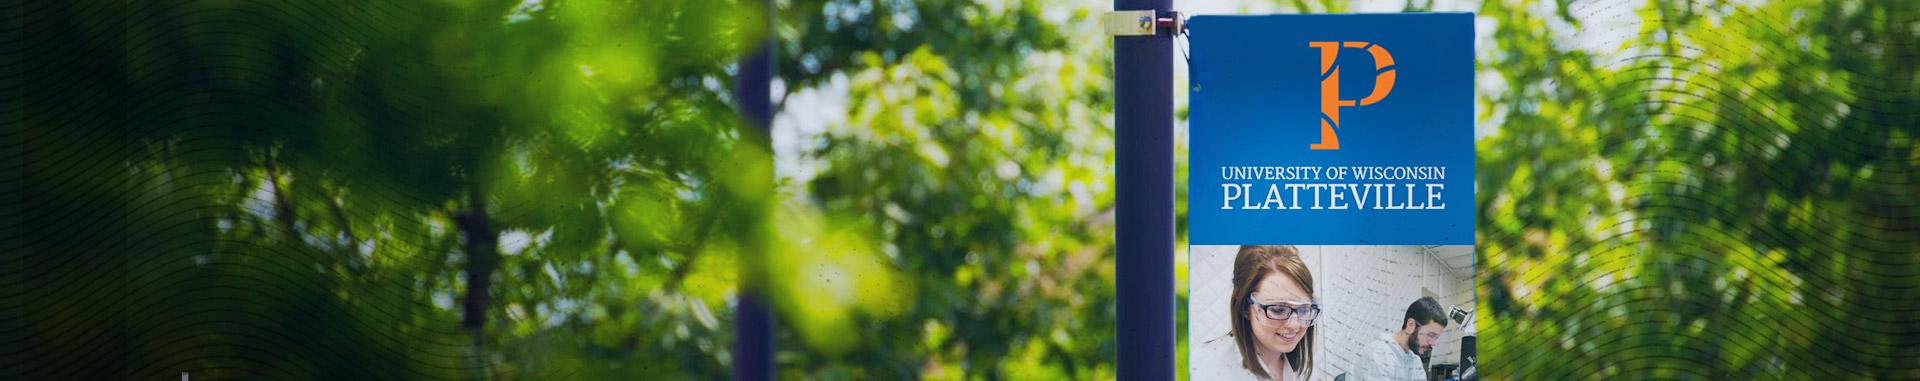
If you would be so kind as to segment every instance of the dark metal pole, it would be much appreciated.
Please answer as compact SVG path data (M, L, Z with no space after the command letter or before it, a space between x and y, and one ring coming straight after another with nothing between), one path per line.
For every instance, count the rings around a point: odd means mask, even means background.
M735 318L735 339L733 345L733 379L741 381L760 381L771 380L773 375L774 325L773 314L766 298L767 283L764 258L743 258L742 278ZM770 128L772 119L771 84L773 73L772 59L774 42L775 7L772 0L765 0L761 2L767 37L759 47L739 65L733 91L742 116L759 133L743 135L748 143L762 145L768 157L772 157ZM764 175L773 176L771 170Z
M1156 36L1114 37L1115 100L1117 257L1116 264L1118 377L1122 380L1171 380L1175 378L1175 309L1173 255L1174 238L1173 139L1173 42L1170 31L1163 29ZM1157 14L1166 15L1172 12L1172 0L1114 0L1114 10L1155 10Z

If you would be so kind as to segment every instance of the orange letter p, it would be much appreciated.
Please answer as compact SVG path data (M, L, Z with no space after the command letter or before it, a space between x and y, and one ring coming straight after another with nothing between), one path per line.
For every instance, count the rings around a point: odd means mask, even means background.
M1309 42L1310 47L1320 48L1321 64L1320 74L1321 78L1320 109L1321 139L1319 143L1310 145L1311 150L1339 150L1339 141L1334 129L1339 126L1339 107L1367 106L1378 102L1385 98L1392 90L1396 76L1396 72L1392 56L1383 47L1365 42L1350 42ZM1357 101L1341 99L1339 88L1340 77L1339 68L1335 62L1341 47L1363 49L1370 53L1375 63L1376 80L1372 92L1367 96Z

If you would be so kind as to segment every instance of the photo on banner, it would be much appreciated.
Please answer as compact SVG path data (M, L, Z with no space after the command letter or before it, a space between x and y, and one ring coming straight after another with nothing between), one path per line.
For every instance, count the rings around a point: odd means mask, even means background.
M1473 107L1473 26L1471 13L1426 14L1199 16L1190 19L1189 233L1188 373L1193 380L1476 380Z

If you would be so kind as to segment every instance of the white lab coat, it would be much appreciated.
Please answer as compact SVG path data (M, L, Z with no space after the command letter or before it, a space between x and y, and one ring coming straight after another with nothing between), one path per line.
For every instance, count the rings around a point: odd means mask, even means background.
M1405 343L1396 341L1393 332L1388 332L1381 335L1377 340L1371 341L1364 345L1361 357L1354 365L1354 370L1347 375L1347 381L1426 381L1425 371L1419 356L1406 348Z
M1191 380L1266 381L1258 378L1251 372L1242 367L1241 355L1234 339L1228 335L1221 335L1216 337L1202 341L1189 356L1189 363ZM1282 369L1279 373L1265 367L1263 362L1261 367L1270 375L1282 375L1284 381L1297 381L1300 377L1289 367L1281 360Z

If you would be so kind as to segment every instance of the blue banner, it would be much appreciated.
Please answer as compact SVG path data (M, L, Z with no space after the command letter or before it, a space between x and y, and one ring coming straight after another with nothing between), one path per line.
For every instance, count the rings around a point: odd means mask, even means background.
M1191 244L1199 245L1281 244L1302 245L1472 245L1474 240L1474 37L1471 13L1433 14L1204 16L1189 19L1190 120L1189 197Z

